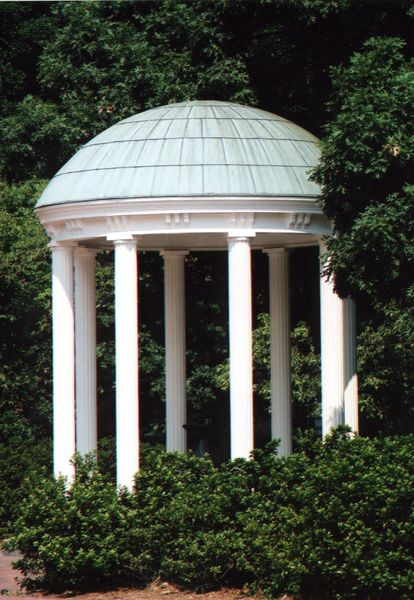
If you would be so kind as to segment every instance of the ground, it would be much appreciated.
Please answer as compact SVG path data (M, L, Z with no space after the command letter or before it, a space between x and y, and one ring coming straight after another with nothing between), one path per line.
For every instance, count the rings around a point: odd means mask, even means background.
M238 589L222 589L217 591L198 594L180 589L166 582L157 581L142 590L120 589L115 591L88 593L76 597L80 600L239 600L246 597L242 590ZM12 562L17 558L4 553L0 549L0 593L8 600L62 600L68 598L68 595L55 595L49 594L45 596L40 593L32 594L28 594L20 589L15 577L19 574L12 567ZM279 600L294 600L287 596L284 596Z

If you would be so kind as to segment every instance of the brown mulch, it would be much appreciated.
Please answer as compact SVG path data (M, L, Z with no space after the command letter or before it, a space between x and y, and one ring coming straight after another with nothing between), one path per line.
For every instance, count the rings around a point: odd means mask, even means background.
M87 593L79 595L61 594L63 595L43 594L39 592L29 594L21 589L18 582L18 572L12 568L12 562L16 561L16 556L9 555L0 550L0 593L5 600L66 600L70 598L77 598L81 600L237 600L248 599L243 590L223 588L217 591L197 593L180 589L166 582L156 581L143 589L120 589L111 591ZM278 600L294 600L290 597L284 596Z
M245 597L241 590L233 589L222 589L217 591L198 594L178 589L174 586L166 582L155 582L143 589L120 589L111 591L87 593L79 595L71 595L65 594L61 595L43 594L39 592L28 594L24 592L11 592L4 596L5 600L66 600L69 598L76 598L80 600L170 600L211 600L237 600Z

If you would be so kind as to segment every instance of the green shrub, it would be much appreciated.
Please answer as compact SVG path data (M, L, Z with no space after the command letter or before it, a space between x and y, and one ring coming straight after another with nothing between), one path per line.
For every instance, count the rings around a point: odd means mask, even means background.
M316 457L311 458L302 453L285 460L275 461L267 477L260 480L260 488L252 497L252 502L244 517L246 546L244 559L254 575L255 584L269 596L289 593L304 599L339 600L377 598L384 600L395 598L412 600L414 587L414 500L413 437L371 440L360 438L352 440L336 432L319 450Z
M278 458L275 443L253 453L252 460L236 460L216 468L208 457L149 451L136 480L135 492L119 492L97 469L92 459L77 462L77 482L68 490L62 480L47 479L28 489L8 547L17 548L24 554L19 566L26 575L26 586L35 586L50 590L83 590L120 584L146 584L158 576L191 589L204 590L224 585L246 585L271 597L289 594L302 600L392 600L412 600L414 593L414 436L372 440L348 437L346 432L336 431L324 444L304 436L299 444L300 450L289 458Z
M51 460L51 444L49 439L36 436L34 431L29 426L24 418L9 410L4 410L1 415L0 422L0 536L7 535L11 528L24 494L22 486L25 479L37 479L43 468L49 471Z
M227 581L239 580L235 571L235 551L237 547L237 537L234 530L234 517L243 507L245 498L250 494L249 478L245 468L245 460L227 464L219 471L208 457L199 458L190 454L166 453L158 456L158 462L142 470L137 478L136 491L134 497L136 516L131 534L131 551L134 557L137 573L144 574L147 580L159 576L181 585L205 589L218 586L225 576Z
M56 591L62 591L70 589L83 590L119 584L128 561L123 532L128 530L129 498L127 494L117 494L115 486L104 479L95 467L93 460L89 458L84 461L77 460L77 479L68 491L64 478L46 478L33 484L27 482L26 497L20 509L20 513L14 525L15 533L5 544L5 548L18 548L23 556L15 565L25 574L24 586L30 589L40 588Z

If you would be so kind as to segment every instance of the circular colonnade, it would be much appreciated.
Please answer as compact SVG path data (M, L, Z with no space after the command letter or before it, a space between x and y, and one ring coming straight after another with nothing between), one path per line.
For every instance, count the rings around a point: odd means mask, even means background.
M139 469L139 431L137 250L160 251L164 261L166 385L166 449L186 451L185 257L190 251L224 250L228 251L229 279L230 436L231 458L248 457L253 447L252 329L251 250L260 249L269 255L269 298L271 329L271 437L281 439L280 453L287 456L291 451L291 394L290 389L288 261L289 248L317 245L324 254L323 237L331 233L331 226L317 202L319 187L309 180L309 170L316 166L319 157L318 140L308 132L282 117L254 108L219 101L190 101L152 109L118 122L85 144L55 175L37 203L36 211L51 240L53 280L53 370L54 472L73 478L72 457L76 451L84 454L97 448L97 411L95 257L100 250L114 249L115 267L116 429L118 484L131 487L134 473ZM321 335L322 431L324 436L334 426L346 423L356 432L358 428L357 380L355 366L355 310L351 299L341 300L334 292L332 283L321 276Z

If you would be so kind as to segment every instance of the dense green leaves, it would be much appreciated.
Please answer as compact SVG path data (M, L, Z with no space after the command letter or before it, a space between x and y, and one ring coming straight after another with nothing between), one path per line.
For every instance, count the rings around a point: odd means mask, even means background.
M397 303L393 302L387 305L379 314L367 321L359 336L358 342L360 377L360 398L361 408L366 415L370 417L373 425L373 431L400 432L404 433L413 431L414 419L414 401L413 394L414 384L412 343L414 318L413 310L402 312Z
M47 236L33 212L34 204L45 183L34 180L20 185L10 185L4 184L0 190L0 271L2 282L0 290L0 384L0 409L13 408L27 417L31 417L33 423L42 428L46 426L45 420L48 410L48 398L50 391L51 372L50 367L50 276L49 253L47 246Z
M350 599L372 597L391 598L399 594L408 600L413 586L412 537L412 502L409 439L371 441L360 439L351 442L339 434L334 434L321 453L320 448L315 462L300 454L273 466L270 476L261 480L263 493L253 496L253 507L245 513L252 535L248 559L262 587L270 595L278 595L282 590L305 598L332 599Z
M117 497L113 484L108 484L100 474L91 470L91 462L87 460L84 464L78 463L78 479L68 493L63 479L45 479L41 481L27 482L25 492L26 499L22 519L30 513L32 521L31 528L17 534L16 541L27 559L19 563L25 575L37 574L42 584L51 589L87 588L91 585L96 586L111 579L115 584L125 558L117 539L119 531L126 523L125 513L127 508L122 501L122 496ZM32 576L25 581L28 588L33 587L35 583ZM62 536L61 531L67 532Z
M412 61L406 60L403 53L404 43L399 39L376 38L366 43L362 52L354 54L348 67L333 70L334 92L331 109L335 116L326 127L327 134L323 143L322 161L316 172L316 180L322 184L322 201L326 214L333 219L338 236L330 241L331 267L335 274L337 290L344 295L351 293L355 298L381 303L391 298L403 299L405 289L410 282L414 255L413 237L412 178L413 174L414 70Z
M113 123L147 108L191 98L213 98L252 103L254 98L243 54L236 53L228 46L223 17L226 4L222 2L172 2L165 0L148 6L140 2L105 2L57 3L51 5L47 24L53 34L39 39L35 92L21 98L10 115L6 110L0 118L0 126L5 134L5 143L0 148L0 169L10 179L21 180L33 175L50 177L81 144Z
M326 119L324 104L330 91L329 66L342 63L371 34L409 36L409 22L404 5L399 3L380 3L372 8L347 1L315 2L291 0L282 3L266 0L250 2L215 0L193 2L161 0L154 2L65 2L19 6L16 2L2 5L2 37L4 45L0 70L3 103L0 107L0 125L13 147L0 146L0 168L9 178L21 180L27 177L22 164L34 175L48 178L85 141L111 124L129 115L154 106L193 98L208 99L214 98L258 105L296 120L317 133ZM46 138L41 136L39 150L37 144L38 130L51 136L49 149L45 147ZM31 132L31 121L36 130Z
M409 366L413 360L412 343L414 306L413 299L414 232L413 176L414 118L414 63L406 57L404 43L401 39L377 37L366 42L362 50L351 57L348 65L332 71L334 90L330 108L332 119L326 127L321 162L315 173L315 178L322 186L322 202L325 211L333 220L337 234L329 239L330 271L334 274L336 288L341 296L351 295L358 301L361 318L360 357L362 408L365 413L375 417L381 428L397 431L411 430L414 406L414 383L412 370Z
M39 478L42 468L46 468L46 472L49 472L51 463L51 438L40 437L33 429L33 424L20 414L16 414L15 410L6 408L2 405L1 411L0 434L0 536L7 534L11 529L20 503L26 492L22 486L22 481L28 478L35 480Z
M319 415L320 411L320 358L315 348L309 327L303 321L292 330L291 345L292 392L293 407L304 410L307 416L312 416Z
M23 181L33 177L44 177L57 170L65 159L65 155L62 151L62 146L70 135L70 129L54 103L46 101L28 94L21 102L17 104L13 113L1 119L0 124L2 131L2 143L0 147L0 168L3 174L9 179Z
M44 182L33 180L20 185L3 184L0 191L0 426L0 529L8 529L23 492L19 487L22 479L44 466L50 466L50 441L43 436L50 435L50 406L51 372L50 341L50 269L46 234L32 211L34 204L44 186Z
M348 185L358 186L358 176L365 173L367 182L385 173L394 174L392 169L396 169L400 179L387 178L387 188L373 189L382 198L392 191L399 190L399 185L406 177L411 149L403 143L403 138L411 134L410 116L412 109L410 101L412 97L412 62L406 59L404 52L405 44L400 38L372 38L365 43L361 51L351 56L348 66L332 69L334 85L330 109L338 113L327 127L326 144L334 140L341 145L345 160L339 174L346 176ZM364 206L364 202L372 200L368 190L360 200L359 207ZM335 148L331 146L331 151L326 150L326 157L335 160ZM331 216L336 216L331 202L327 208ZM337 183L332 186L339 194L343 186ZM401 144L397 149L386 145L391 144ZM392 159L401 157L397 162Z
M47 479L29 488L7 547L19 549L24 555L18 564L27 576L26 585L52 590L84 590L94 586L110 586L120 581L141 584L159 576L179 585L200 590L227 584L248 585L270 597L277 597L287 594L306 600L365 600L371 598L411 600L414 587L413 541L414 537L413 505L414 463L412 436L371 440L359 438L350 440L345 432L337 431L325 442L303 443L301 451L287 459L278 458L273 444L264 451L255 451L251 461L240 459L216 469L210 459L181 454L147 453L133 493L117 492L112 484L94 468L90 460L78 461L78 478L70 490L65 489L64 481Z

